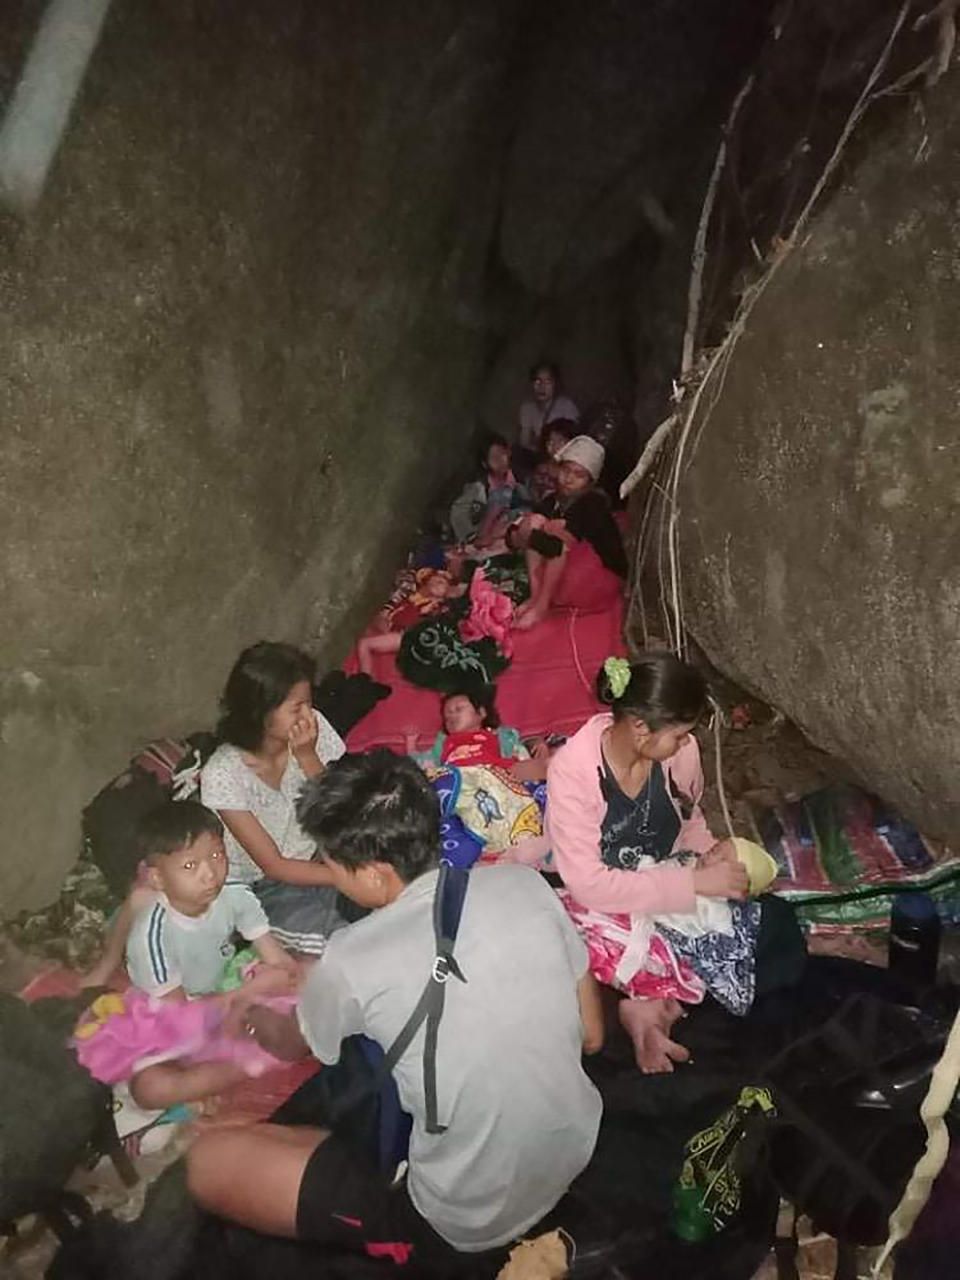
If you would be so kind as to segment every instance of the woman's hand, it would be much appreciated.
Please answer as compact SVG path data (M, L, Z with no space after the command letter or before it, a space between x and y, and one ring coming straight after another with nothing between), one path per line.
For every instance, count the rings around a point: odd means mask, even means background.
M739 861L734 844L732 839L728 838L717 842L705 853L699 857L699 866L704 867L714 866L722 862L734 863Z
M324 767L316 752L316 744L317 726L315 714L311 709L295 721L288 737L288 745L307 778L318 777Z
M746 868L737 860L731 861L718 859L706 865L707 854L693 873L694 889L696 893L703 896L742 900L748 896L749 880Z
M305 713L295 721L289 733L288 740L291 751L298 757L306 752L314 752L317 728L313 713Z

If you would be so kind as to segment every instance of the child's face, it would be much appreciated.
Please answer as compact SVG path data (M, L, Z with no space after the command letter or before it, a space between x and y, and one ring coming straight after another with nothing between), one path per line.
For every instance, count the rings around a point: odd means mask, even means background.
M310 684L306 679L293 686L282 703L267 714L264 725L266 735L286 742L296 722L307 715L312 715L312 692Z
M499 443L495 443L489 448L487 456L487 465L490 472L495 475L503 475L509 470L511 459L510 450Z
M593 484L593 479L589 471L579 464L570 460L564 460L560 463L557 486L561 494L568 497L586 490Z
M222 890L227 875L227 862L222 837L204 831L193 843L171 853L159 856L149 867L149 878L152 887L164 893L174 909L187 916L197 916L205 912Z
M475 707L469 698L463 695L456 695L446 700L443 707L443 720L445 731L449 733L469 731L483 727L483 713Z
M545 452L548 458L552 460L556 459L558 454L568 441L566 436L563 433L550 431L548 427L548 432L545 443Z
M439 571L434 573L424 581L421 587L421 593L428 598L438 600L445 599L450 591L452 584L448 575Z

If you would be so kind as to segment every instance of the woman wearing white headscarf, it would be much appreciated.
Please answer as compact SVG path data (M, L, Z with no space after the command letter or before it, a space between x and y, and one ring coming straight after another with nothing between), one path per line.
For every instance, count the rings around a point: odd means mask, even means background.
M513 529L507 542L526 551L531 591L530 599L516 612L515 627L528 630L543 619L551 605L591 610L604 607L618 597L627 574L627 563L620 532L610 508L609 498L598 485L606 452L597 441L583 434L572 439L557 455L559 466L557 489L532 516L524 517Z

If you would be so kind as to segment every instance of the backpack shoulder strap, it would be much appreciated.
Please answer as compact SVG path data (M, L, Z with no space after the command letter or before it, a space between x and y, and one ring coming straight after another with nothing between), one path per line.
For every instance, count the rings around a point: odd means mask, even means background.
M430 975L412 1014L386 1053L382 1069L384 1077L391 1072L418 1032L422 1024L427 1022L423 1058L424 1086L427 1132L433 1134L443 1133L447 1127L439 1124L437 1104L436 1057L439 1026L445 1002L445 985L450 975L467 982L454 957L454 949L469 879L469 871L442 860L433 905L435 956Z

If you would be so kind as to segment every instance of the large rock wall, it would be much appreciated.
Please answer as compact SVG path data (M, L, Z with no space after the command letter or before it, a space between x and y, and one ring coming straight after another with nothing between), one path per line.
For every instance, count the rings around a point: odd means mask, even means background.
M844 759L874 788L938 835L960 839L960 362L960 74L954 71L883 140L872 147L815 222L811 236L783 267L750 318L681 490L684 597L688 625L716 663L790 715L814 741Z
M0 346L6 355L0 385L0 530L7 566L1 623L0 913L49 901L78 848L80 806L143 739L210 723L227 669L241 646L263 636L307 641L322 658L334 658L381 590L428 493L461 453L484 352L482 278L497 206L503 52L511 44L497 4L428 0L416 6L277 0L262 5L219 0L128 0L113 5L43 198L29 217L3 215L0 227ZM4 12L0 88L8 101L42 4L8 0Z

